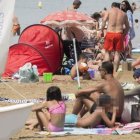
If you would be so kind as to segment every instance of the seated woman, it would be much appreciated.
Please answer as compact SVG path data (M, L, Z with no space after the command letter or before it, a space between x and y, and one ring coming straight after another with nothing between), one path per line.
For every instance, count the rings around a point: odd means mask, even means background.
M112 103L111 98L109 95L104 94L100 95L100 96L96 107L92 108L93 110L89 111L92 113L81 118L78 118L78 116L73 114L66 115L65 119L65 123L68 123L73 121L73 123L75 123L77 127L88 127L92 128L95 127L100 124L105 125L109 127L111 127L115 126L116 117L117 107L114 106L113 109L113 113L110 113L108 108L110 107ZM92 104L94 103L91 100Z
M63 131L64 129L64 122L66 110L66 108L65 104L62 100L61 91L58 87L54 86L52 86L48 88L46 97L47 99L46 101L41 103L37 106L34 106L32 110L33 112L37 112L36 113L37 120L30 121L25 124L29 126L26 128L32 129L37 125L39 125L41 129L42 130L46 129L48 131L52 132L56 132Z

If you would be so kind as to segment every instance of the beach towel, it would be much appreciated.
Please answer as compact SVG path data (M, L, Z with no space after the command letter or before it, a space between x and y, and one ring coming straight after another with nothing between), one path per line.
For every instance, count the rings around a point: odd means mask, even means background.
M133 132L135 131L133 130L140 129L140 122L136 123L131 123L127 124L121 128L82 128L70 127L66 127L65 126L64 131L60 132L51 132L43 131L35 132L35 134L46 135L60 136L69 135L96 135L94 134L99 135L120 135L129 134Z

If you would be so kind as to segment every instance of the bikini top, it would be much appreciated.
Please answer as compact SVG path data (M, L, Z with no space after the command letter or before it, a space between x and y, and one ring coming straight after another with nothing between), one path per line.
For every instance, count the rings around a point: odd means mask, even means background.
M67 112L66 111L66 107L64 102L63 101L59 101L61 102L58 102L58 104L54 106L50 107L48 111L50 112L48 113L55 114L59 114Z

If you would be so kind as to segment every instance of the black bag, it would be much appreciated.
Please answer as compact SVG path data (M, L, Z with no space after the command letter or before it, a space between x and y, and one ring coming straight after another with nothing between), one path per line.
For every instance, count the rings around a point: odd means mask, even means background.
M131 116L131 121L134 122L140 122L140 103L132 105Z

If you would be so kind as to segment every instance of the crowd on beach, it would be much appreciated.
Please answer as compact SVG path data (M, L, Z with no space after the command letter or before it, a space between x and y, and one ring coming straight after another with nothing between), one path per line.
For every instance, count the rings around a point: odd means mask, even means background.
M36 126L40 126L40 130L46 130L52 132L56 132L63 131L65 124L73 124L77 127L92 128L97 126L102 125L109 127L119 127L121 123L126 123L122 116L124 109L124 104L125 98L131 99L133 95L136 95L136 91L132 91L129 95L125 95L122 86L115 76L118 71L120 64L121 59L126 58L132 58L132 40L135 36L134 25L133 13L137 9L135 3L130 4L127 0L123 0L121 3L113 2L110 9L106 9L106 7L103 11L94 13L90 16L95 20L93 27L88 28L88 29L84 29L85 33L88 30L88 32L91 37L87 37L88 40L93 39L94 41L94 45L89 47L84 48L79 56L78 63L78 69L81 76L86 79L91 79L88 69L91 69L99 72L102 80L94 86L86 89L80 89L75 93L76 99L74 102L73 109L71 114L66 114L66 107L65 103L62 98L61 89L56 86L52 86L47 89L46 96L46 100L38 105L35 105L31 110L36 113L36 119L30 120L26 122L26 127L33 130ZM140 60L139 58L131 64L134 69L134 75L133 75L137 82L139 82L140 76ZM76 65L75 64L71 66L70 75L73 80L77 77ZM75 10L79 8L82 2L78 0L74 0L73 5L67 10ZM80 42L80 46L84 42L77 37L76 39ZM63 40L67 40L64 36L61 36ZM134 21L138 24L138 19ZM120 56L123 55L123 57Z

